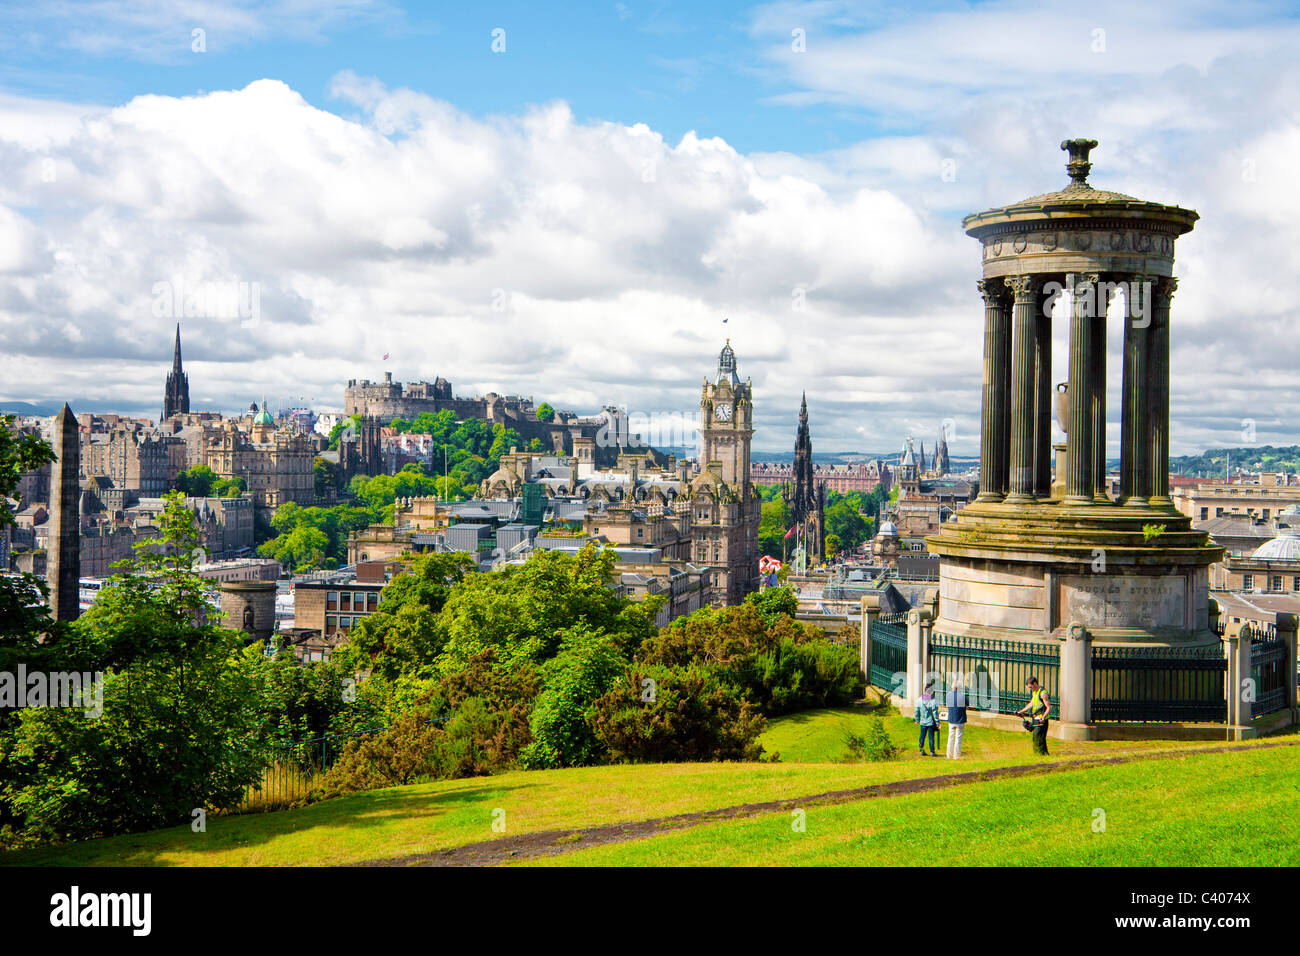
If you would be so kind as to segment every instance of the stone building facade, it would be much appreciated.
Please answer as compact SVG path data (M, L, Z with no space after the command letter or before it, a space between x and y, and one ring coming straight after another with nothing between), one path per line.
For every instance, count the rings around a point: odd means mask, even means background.
M145 495L159 495L174 487L178 474L187 467L186 444L181 438L133 425L124 425L107 432L90 434L81 446L81 474L86 477L106 477L119 489L138 491Z
M892 486L892 470L884 460L874 459L864 462L841 464L813 464L813 476L816 483L825 486L828 492L837 492L843 494L854 492L871 492L882 486L888 492ZM792 462L754 462L751 467L751 478L756 485L777 485L794 481L794 468Z
M315 500L313 464L315 452L312 443L296 429L277 428L264 404L248 424L234 420L227 420L204 430L202 461L220 477L226 479L243 478L257 508L272 510L289 501L311 506Z

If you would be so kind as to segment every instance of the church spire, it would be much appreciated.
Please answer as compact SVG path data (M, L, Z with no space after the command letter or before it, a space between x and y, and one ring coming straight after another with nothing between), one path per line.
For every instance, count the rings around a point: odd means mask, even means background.
M174 349L173 365L166 381L161 420L166 420L174 415L189 413L189 395L187 375L183 371L179 322L176 327Z

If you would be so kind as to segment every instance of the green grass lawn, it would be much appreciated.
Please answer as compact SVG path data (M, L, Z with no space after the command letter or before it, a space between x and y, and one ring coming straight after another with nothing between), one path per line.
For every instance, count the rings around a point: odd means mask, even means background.
M848 707L814 710L772 719L760 739L767 753L779 753L782 762L799 763L839 762L849 759L846 737L849 732L864 734L873 716L882 717L890 737L902 750L902 760L916 760L918 747L918 728L913 719L876 700ZM1024 732L1008 732L968 726L963 739L963 761L1022 759L1030 755L1029 734ZM1224 742L1122 741L1083 742L1050 740L1049 749L1054 756L1093 756L1140 750L1183 749L1199 746L1219 746ZM945 752L948 726L944 723L937 748L941 755ZM945 760L936 772L952 772L954 767Z
M1199 755L1056 773L1049 776L1002 780L925 793L807 808L804 832L796 832L790 812L699 826L648 839L592 848L520 865L726 865L1185 866L1292 866L1300 864L1300 753L1293 747L1248 752Z
M860 707L804 713L771 721L762 741L767 749L781 752L782 763L655 764L512 772L495 776L391 788L328 801L297 810L235 816L208 816L207 833L195 833L187 826L36 850L0 854L0 865L331 865L425 853L510 835L641 820L762 801L789 799L897 780L1032 762L1027 735L972 728L967 731L966 757L959 763L916 756L914 723L882 708L890 734L904 747L904 757L885 763L835 762L846 756L845 730L864 726L874 712ZM1089 744L1052 742L1053 762L1134 750L1192 746L1167 742ZM494 810L505 810L505 833L492 830Z

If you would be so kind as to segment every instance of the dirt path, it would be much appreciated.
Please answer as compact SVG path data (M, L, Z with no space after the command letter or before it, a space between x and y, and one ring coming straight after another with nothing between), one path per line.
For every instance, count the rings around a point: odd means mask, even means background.
M351 866L488 866L556 855L592 847L637 840L714 821L736 819L808 807L911 794L981 782L1128 763L1140 759L1164 759L1245 749L1265 749L1300 746L1300 742L1289 741L1261 744L1159 751L1132 751L1118 755L1022 765L888 782L854 789L825 792L808 796L745 804L659 818L570 829L543 831L498 838L416 855L366 861Z

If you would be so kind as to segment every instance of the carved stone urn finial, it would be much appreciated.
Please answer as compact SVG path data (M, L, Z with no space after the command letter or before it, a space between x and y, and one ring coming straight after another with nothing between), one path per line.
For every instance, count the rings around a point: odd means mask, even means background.
M1076 138L1071 140L1062 141L1060 149L1068 151L1070 157L1066 167L1071 179L1070 187L1083 187L1087 185L1087 177L1092 165L1089 159L1089 151L1098 146L1098 141L1091 139Z

